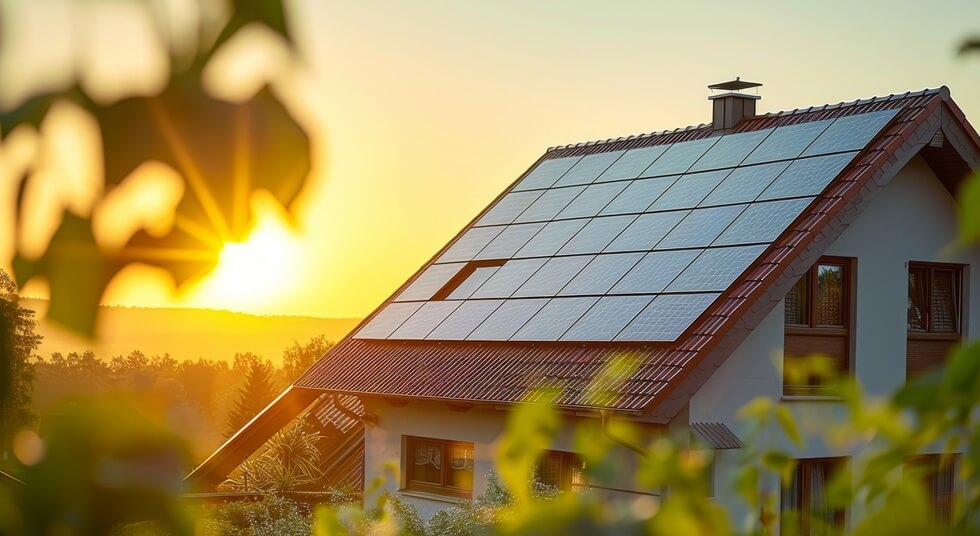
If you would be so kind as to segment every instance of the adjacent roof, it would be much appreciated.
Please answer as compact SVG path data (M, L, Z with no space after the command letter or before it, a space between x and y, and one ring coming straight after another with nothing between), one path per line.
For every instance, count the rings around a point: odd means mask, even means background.
M618 395L601 407L643 413L666 421L759 321L870 199L914 155L921 154L950 189L977 163L980 141L944 88L760 116L743 121L732 134L717 137L709 126L552 148L355 331L314 365L294 385L349 394L423 398L462 402L511 403L523 400L532 388L561 387L561 406L596 407L582 392L611 358L627 353L639 366L625 378Z

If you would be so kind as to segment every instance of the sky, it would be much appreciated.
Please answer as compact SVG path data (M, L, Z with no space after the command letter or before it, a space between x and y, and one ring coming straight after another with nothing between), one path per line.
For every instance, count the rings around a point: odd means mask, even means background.
M290 102L312 134L314 169L296 212L297 230L285 229L279 208L260 196L253 200L259 215L254 241L266 249L229 248L216 274L177 296L164 273L141 266L128 268L111 284L103 301L110 304L222 308L254 313L348 317L369 314L551 146L670 129L709 121L708 84L738 77L762 83L760 113L947 85L968 118L980 118L980 56L956 57L961 39L980 32L980 2L940 0L928 4L902 0L885 1L625 2L457 2L426 0L408 2L297 0L287 3L303 60L298 73L285 82ZM253 289L245 266L261 266L272 278ZM277 56L242 47L255 64L276 64ZM140 25L128 25L119 38L141 40ZM160 61L153 57L131 63L130 72ZM43 297L44 282L32 282L26 290ZM231 94L245 86L228 82L226 91ZM57 48L49 38L33 47ZM0 253L10 253L0 238Z

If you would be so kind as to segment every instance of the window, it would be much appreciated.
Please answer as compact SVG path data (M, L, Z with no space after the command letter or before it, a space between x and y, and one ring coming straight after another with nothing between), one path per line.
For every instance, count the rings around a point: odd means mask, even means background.
M833 377L846 375L849 371L851 302L851 260L825 257L811 268L785 296L784 395L820 395L832 385ZM826 369L817 370L806 361L814 355L824 356L828 360Z
M472 494L474 469L473 462L474 449L472 443L413 437L405 437L405 460L406 488L413 490L465 498L470 498Z
M914 456L905 460L906 474L920 479L930 500L934 516L937 521L947 524L951 522L952 518L954 485L954 458L937 454Z
M481 260L467 262L458 273L442 286L431 298L432 300L463 299L468 298L504 264L506 260Z
M927 263L909 263L907 324L908 334L906 374L910 378L943 364L952 347L960 341L962 309L962 266Z
M846 458L798 459L791 481L783 483L781 501L781 533L808 536L816 534L841 534L845 527L847 513L845 508L830 504L827 492L829 483L842 471L846 470Z
M536 465L534 469L534 477L543 484L553 487L561 491L584 491L589 487L586 475L584 462L574 453L555 451L546 451Z

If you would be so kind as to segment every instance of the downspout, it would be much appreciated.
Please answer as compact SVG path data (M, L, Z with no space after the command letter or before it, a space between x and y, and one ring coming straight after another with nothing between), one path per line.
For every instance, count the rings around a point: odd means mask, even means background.
M649 457L648 452L644 449L623 438L617 437L612 434L609 428L610 411L605 410L598 410L601 421L601 426L604 436L608 439L619 445L624 447L645 458Z

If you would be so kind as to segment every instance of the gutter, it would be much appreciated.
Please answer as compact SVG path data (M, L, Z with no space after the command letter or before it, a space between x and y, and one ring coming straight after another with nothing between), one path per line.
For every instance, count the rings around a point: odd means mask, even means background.
M602 410L598 410L601 421L601 426L604 436L608 439L619 445L632 451L640 456L647 458L649 457L649 453L644 449L623 438L614 436L611 432L609 428L610 412L607 410Z

